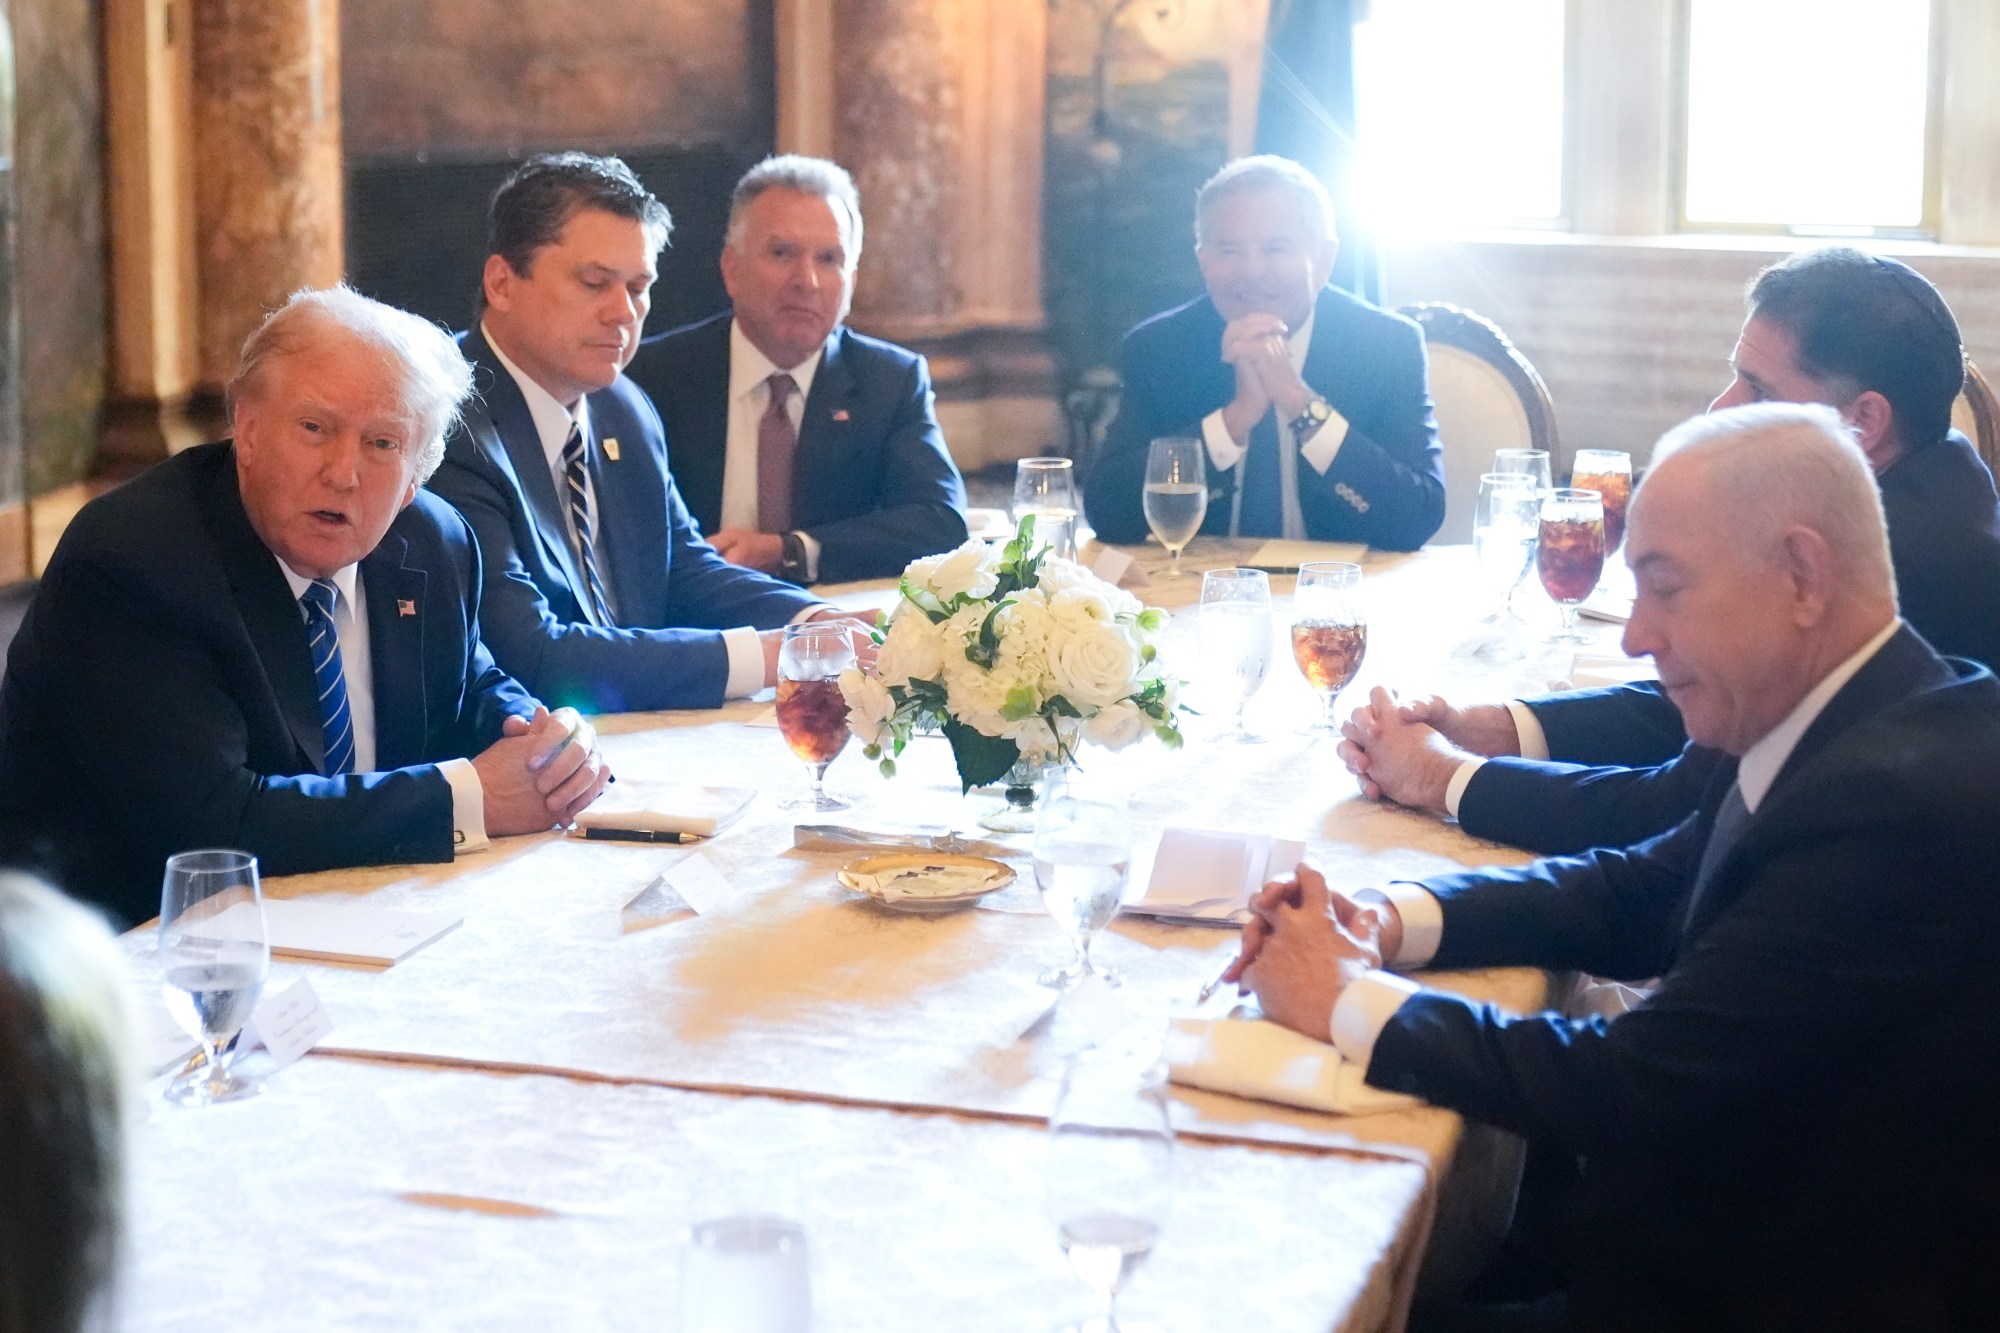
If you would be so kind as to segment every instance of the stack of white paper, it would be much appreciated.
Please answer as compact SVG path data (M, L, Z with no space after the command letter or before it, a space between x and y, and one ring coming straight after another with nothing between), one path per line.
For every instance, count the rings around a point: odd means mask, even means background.
M579 828L599 827L712 836L740 817L757 793L754 788L707 786L683 783L622 780L612 786L575 820Z
M1247 900L1270 878L1293 871L1304 853L1303 841L1273 838L1267 835L1168 828L1161 836L1143 896L1125 906L1128 912L1169 920L1225 925L1240 924L1248 919Z

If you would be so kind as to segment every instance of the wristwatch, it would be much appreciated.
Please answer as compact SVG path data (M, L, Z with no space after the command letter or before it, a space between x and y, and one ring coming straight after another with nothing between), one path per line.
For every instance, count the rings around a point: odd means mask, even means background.
M802 535L795 531L784 534L779 567L779 577L802 586L809 583L807 553Z
M1292 420L1289 426L1295 439L1302 441L1309 437L1330 419L1334 411L1324 397L1315 395L1309 402L1299 416Z

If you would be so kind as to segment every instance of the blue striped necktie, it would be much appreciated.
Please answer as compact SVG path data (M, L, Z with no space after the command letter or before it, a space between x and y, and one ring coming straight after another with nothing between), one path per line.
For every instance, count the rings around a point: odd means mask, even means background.
M309 652L313 660L325 741L323 773L333 777L353 770L354 741L341 653L332 613L338 592L331 579L314 580L299 599L305 609Z
M579 425L573 424L562 454L563 458L568 505L572 528L577 540L590 605L588 609L600 626L611 627L613 623L595 551L588 491L586 487L586 445Z

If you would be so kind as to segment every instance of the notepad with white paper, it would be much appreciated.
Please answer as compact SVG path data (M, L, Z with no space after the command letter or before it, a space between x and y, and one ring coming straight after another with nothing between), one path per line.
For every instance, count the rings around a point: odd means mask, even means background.
M387 909L353 901L271 900L264 902L265 931L272 955L304 960L343 962L383 966L394 965L461 925L464 917L452 912L418 912ZM238 904L216 918L225 936L242 937L227 924L233 914L255 910L247 904Z
M1270 570L1295 571L1305 563L1324 562L1359 563L1367 552L1367 545L1360 543L1318 542L1299 540L1273 539L1265 542L1247 562L1248 567Z
M623 780L612 786L575 820L579 829L598 827L713 836L739 818L757 794L755 788L708 786L684 783Z
M1304 842L1258 834L1204 830L1172 829L1165 830L1153 855L1143 895L1125 905L1125 912L1168 920L1223 925L1240 924L1248 919L1247 900L1272 876L1291 872L1303 856Z

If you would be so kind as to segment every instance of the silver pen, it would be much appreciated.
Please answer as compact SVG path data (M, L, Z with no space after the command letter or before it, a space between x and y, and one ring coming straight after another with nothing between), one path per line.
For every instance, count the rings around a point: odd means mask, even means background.
M1229 959L1215 976L1202 987L1197 998L1197 1007L1207 1003L1213 995L1225 982L1225 978L1230 969L1236 966L1240 960L1240 956Z

